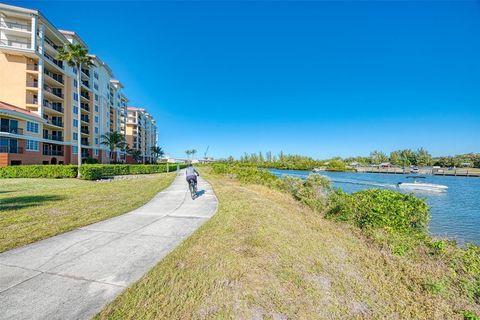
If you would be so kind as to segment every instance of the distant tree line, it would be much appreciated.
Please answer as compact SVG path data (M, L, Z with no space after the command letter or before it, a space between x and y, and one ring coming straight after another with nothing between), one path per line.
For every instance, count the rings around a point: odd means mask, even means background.
M266 167L282 169L288 169L309 170L316 167L329 167L334 170L341 170L355 162L361 165L378 165L384 163L389 163L392 165L405 167L412 166L429 166L452 167L471 167L480 168L480 153L471 153L452 156L433 157L428 151L423 148L415 150L407 149L391 151L389 155L381 151L372 151L369 156L350 157L346 158L337 157L323 160L317 160L310 157L299 155L286 154L282 152L278 154L274 154L270 151L265 153L246 153L237 161L234 157L230 156L227 160L229 162L238 162L245 165L251 164L260 167Z
M480 168L480 154L476 153L462 154L461 155L437 157L432 157L430 153L423 148L420 148L415 151L410 149L406 149L393 151L388 155L381 151L374 151L370 153L370 156L366 157L350 157L343 160L348 163L357 162L362 165L376 165L387 162L393 165L400 166L429 166L452 167L475 167Z

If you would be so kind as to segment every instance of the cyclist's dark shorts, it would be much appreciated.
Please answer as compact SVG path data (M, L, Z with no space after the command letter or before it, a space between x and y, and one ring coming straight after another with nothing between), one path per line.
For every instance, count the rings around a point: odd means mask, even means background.
M187 176L186 179L189 184L191 184L189 183L193 180L196 184L197 182L197 176Z

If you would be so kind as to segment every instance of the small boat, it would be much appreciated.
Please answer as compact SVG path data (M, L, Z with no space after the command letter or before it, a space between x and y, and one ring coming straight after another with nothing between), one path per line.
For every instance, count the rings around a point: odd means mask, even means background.
M312 171L312 173L318 173L322 171L321 169L317 168L313 168Z
M404 190L417 190L421 191L438 192L446 192L448 188L447 186L443 185L427 183L419 182L418 179L426 179L426 177L424 176L408 176L405 178L409 179L413 179L413 182L401 182L397 183L397 187Z

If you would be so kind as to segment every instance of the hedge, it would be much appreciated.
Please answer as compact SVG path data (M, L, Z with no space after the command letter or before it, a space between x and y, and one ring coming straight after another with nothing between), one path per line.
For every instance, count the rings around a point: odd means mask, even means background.
M73 178L77 177L77 166L73 165L20 165L16 166L0 167L0 178ZM87 180L97 180L102 178L120 175L147 174L167 172L167 164L151 165L139 165L117 164L113 165L89 164L85 164L81 166L81 178ZM169 164L169 171L176 171L178 165L174 164ZM180 164L179 168L185 168L186 164Z
M81 172L81 178L87 180L97 180L102 178L120 175L150 174L155 173L160 173L167 172L167 164L153 165L131 165L125 164L107 165L103 165L99 164L97 165L82 165L80 170ZM178 168L176 164L170 164L169 167L169 172L174 171ZM181 163L179 168L184 168L187 166Z
M0 167L0 178L75 178L77 175L77 166L73 165L20 165L17 166Z

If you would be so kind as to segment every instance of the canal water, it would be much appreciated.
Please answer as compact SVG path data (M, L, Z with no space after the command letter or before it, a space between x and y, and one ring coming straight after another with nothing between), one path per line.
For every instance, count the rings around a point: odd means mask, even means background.
M473 243L480 245L480 178L455 177L439 176L431 176L427 175L424 182L427 183L439 184L448 186L448 191L440 193L432 192L414 192L415 196L425 199L430 207L431 219L429 229L430 233L435 236L457 240L460 244ZM330 178L333 186L349 193L372 188L383 188L397 190L396 185L399 182L407 182L406 175L367 173L335 172L325 172L319 173ZM286 175L305 178L311 173L308 171L270 169L272 173L279 176Z

